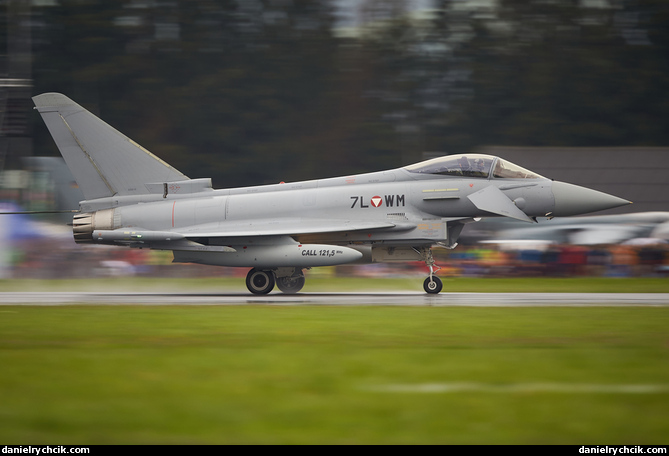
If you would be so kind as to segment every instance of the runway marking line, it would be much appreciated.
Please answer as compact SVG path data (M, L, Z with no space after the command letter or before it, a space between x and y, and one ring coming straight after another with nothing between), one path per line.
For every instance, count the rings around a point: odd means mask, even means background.
M476 392L491 393L575 393L624 394L656 394L669 392L669 384L591 384L569 383L488 383L466 382L452 382L448 383L391 384L361 388L367 391L382 393L408 393L431 394Z

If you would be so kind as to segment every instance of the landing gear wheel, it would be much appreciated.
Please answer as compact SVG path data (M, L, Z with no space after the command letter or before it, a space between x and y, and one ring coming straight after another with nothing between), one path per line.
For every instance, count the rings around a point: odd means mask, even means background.
M425 291L429 294L437 294L442 291L443 286L442 282L440 278L436 276L432 276L425 279L423 286Z
M262 295L270 293L275 285L275 280L273 272L260 270L253 268L248 272L246 279L246 284L249 291L255 294Z
M287 294L294 294L299 292L303 287L305 283L305 279L304 275L299 275L297 276L292 276L280 277L276 279L276 284L280 291Z

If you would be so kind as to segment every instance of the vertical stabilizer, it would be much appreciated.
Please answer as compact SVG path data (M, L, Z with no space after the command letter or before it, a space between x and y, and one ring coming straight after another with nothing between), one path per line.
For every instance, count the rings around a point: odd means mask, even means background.
M67 97L58 93L46 93L32 98L56 144L84 195L87 200L116 195L133 195L149 193L145 183L168 182L188 180L186 176Z

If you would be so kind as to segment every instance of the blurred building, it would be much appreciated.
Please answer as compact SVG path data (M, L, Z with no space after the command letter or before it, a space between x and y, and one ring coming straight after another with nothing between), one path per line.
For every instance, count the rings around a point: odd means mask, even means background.
M0 170L11 168L16 169L20 167L20 158L32 155L32 138L30 116L32 112L32 103L30 98L32 89L32 52L30 4L30 0L8 0L5 7L0 13L1 29L6 30L5 35L0 42L6 44L5 49L0 49Z

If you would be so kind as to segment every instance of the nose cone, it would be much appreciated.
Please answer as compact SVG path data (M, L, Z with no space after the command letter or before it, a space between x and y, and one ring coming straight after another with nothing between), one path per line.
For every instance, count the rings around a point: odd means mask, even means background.
M631 204L631 202L608 194L583 187L558 181L552 182L552 192L554 196L555 204L553 216L569 216L589 213L613 208Z

